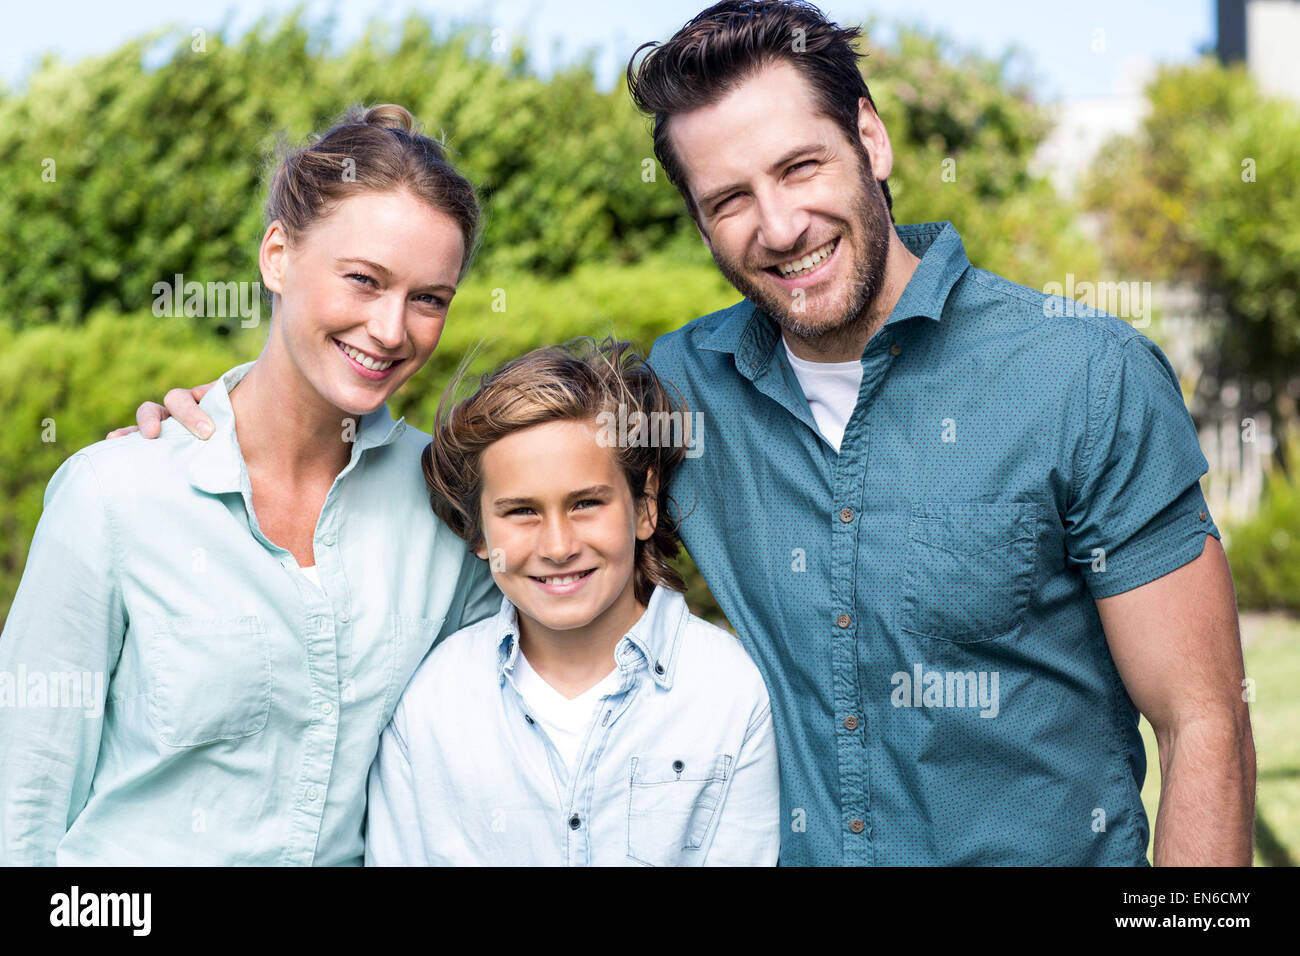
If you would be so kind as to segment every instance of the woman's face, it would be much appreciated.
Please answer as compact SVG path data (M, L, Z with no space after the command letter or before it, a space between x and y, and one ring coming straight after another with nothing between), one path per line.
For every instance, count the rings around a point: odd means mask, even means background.
M465 252L461 230L453 218L406 191L360 192L341 201L330 214L312 224L296 242L290 242L278 220L269 227L260 250L264 284L279 296L271 335L300 374L329 405L356 416L376 410L427 361L441 336Z

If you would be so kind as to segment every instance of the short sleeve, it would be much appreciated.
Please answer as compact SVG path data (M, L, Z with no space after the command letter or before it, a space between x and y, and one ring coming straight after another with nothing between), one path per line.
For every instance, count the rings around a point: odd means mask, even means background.
M1111 351L1106 359L1111 367L1098 376L1103 389L1090 398L1086 440L1065 521L1068 558L1079 568L1094 598L1108 597L1141 586L1197 558L1203 550L1206 533L1219 537L1198 482L1208 468L1172 366L1156 345L1139 334Z

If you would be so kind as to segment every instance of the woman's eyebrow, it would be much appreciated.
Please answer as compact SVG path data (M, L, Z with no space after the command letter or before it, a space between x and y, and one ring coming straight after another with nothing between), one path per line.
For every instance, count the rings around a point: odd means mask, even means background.
M364 265L381 274L386 278L391 277L392 273L386 267L367 259L359 257L339 257L335 260L337 264L352 263L358 263ZM442 290L454 294L457 286L443 282L434 281L418 287L425 290Z

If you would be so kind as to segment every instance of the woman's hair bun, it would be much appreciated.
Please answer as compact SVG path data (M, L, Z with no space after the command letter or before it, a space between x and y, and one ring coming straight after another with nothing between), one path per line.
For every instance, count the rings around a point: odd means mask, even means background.
M415 119L412 114L402 106L394 104L382 104L369 107L359 119L364 124L383 128L399 130L403 132L412 133L416 127Z

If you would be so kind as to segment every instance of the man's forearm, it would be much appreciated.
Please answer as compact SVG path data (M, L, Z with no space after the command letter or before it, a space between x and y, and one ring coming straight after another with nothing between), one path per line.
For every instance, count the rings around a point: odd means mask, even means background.
M1250 866L1253 858L1253 831L1256 773L1254 748L1248 715L1243 708L1228 715L1204 715L1165 732L1156 731L1162 775L1161 795L1155 828L1154 859L1155 866Z

